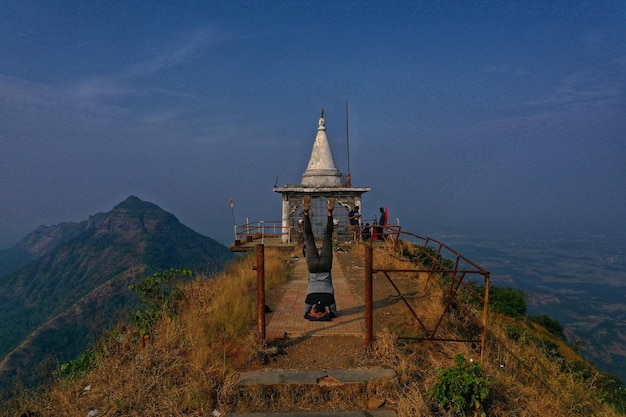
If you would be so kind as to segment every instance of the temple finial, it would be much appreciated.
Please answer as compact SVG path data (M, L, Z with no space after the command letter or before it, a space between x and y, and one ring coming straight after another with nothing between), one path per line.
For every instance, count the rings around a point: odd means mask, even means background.
M324 109L322 107L321 114L318 125L318 130L323 129L325 129Z

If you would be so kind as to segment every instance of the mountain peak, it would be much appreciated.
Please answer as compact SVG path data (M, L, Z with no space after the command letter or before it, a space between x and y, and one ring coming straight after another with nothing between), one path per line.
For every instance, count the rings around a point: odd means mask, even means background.
M135 196L131 195L123 201L113 208L115 209L133 210L142 209L160 209L158 206L152 203L144 201L139 198Z
M114 207L111 211L90 216L88 228L93 228L97 229L97 233L121 232L131 234L134 232L142 233L146 231L153 231L157 229L165 229L183 227L175 216L159 207L158 205L142 200L135 196L130 196Z

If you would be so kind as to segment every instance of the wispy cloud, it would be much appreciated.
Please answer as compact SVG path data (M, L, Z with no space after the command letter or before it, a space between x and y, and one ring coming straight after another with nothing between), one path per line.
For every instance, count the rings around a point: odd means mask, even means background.
M595 107L600 107L613 104L617 101L626 97L626 74L624 62L615 61L610 67L598 68L587 71L573 73L566 77L557 85L549 96L541 100L536 100L528 103L530 107L559 106L566 108Z
M217 45L224 41L220 35L210 27L205 27L183 35L173 40L158 53L150 59L143 62L136 63L127 70L124 75L132 78L137 77L142 77L153 74L167 68L178 66L194 60L203 53L209 47Z
M123 97L145 95L163 94L172 96L179 94L170 90L139 86L141 81L162 71L174 67L185 65L197 59L211 48L231 39L219 33L211 27L207 27L177 36L146 60L135 63L114 73L108 74L101 74L85 77L71 84L70 91L77 96L86 99L96 100L103 98Z
M72 87L73 93L78 97L86 99L94 99L110 97L128 96L133 95L135 90L128 82L117 76L105 76L101 75L79 80L74 83Z
M553 132L555 128L564 129L576 129L572 126L580 126L593 118L601 119L603 114L613 114L620 111L626 97L626 61L617 60L606 65L597 67L584 71L573 72L560 80L542 97L527 101L521 106L517 112L495 119L483 120L477 123L476 129L484 134L491 134L495 137L511 137L521 132L536 132L536 140L541 140L539 133Z

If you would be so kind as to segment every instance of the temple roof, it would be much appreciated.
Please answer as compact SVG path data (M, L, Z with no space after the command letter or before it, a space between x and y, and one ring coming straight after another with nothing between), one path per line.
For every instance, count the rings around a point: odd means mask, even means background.
M341 172L337 169L330 145L326 133L326 129L323 108L319 120L317 132L310 159L307 168L304 172L302 178L302 185L308 187L328 187L345 186Z

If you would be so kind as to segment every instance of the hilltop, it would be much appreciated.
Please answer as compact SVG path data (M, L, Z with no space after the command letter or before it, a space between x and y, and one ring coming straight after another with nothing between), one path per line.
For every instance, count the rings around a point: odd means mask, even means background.
M453 415L427 395L442 377L442 370L454 370L459 357L466 361L462 372L481 371L480 381L491 388L481 405L489 416L556 416L619 415L614 406L624 411L624 391L621 382L598 372L559 337L545 327L522 316L513 317L494 312L490 313L486 348L482 360L475 347L468 343L431 342L412 342L399 339L413 330L415 325L403 311L401 302L380 275L375 278L375 341L368 350L361 339L353 337L285 339L272 342L266 347L255 338L256 257L251 254L230 265L212 279L197 275L173 293L170 306L145 339L131 322L116 326L96 347L88 362L83 359L73 362L72 371L46 388L38 397L23 397L15 403L15 410L37 412L42 416L58 415L60 408L67 415L82 415L96 409L104 415L144 416L208 416L215 412L231 412L357 409L366 408L370 398L382 399L383 406L402 416L428 415L441 416ZM287 369L369 368L374 366L393 369L398 378L394 385L364 385L344 395L337 395L335 388L321 387L310 391L300 386L247 391L237 384L239 372L252 370ZM265 269L269 308L282 299L284 285L293 271L295 252L267 248ZM426 279L416 280L407 275L398 277L397 283L410 303L425 312L441 309L443 292ZM338 258L355 294L362 293L362 247L358 245ZM456 339L471 330L457 315L451 314L444 319L445 336ZM383 245L375 248L375 266L399 263L405 267L407 261Z
M153 204L132 195L108 212L94 214L81 223L67 222L52 226L40 226L10 249L0 252L0 264L3 274L0 279L0 382L6 385L15 375L29 385L41 382L45 374L58 363L73 359L102 335L102 331L118 320L127 319L139 305L139 298L127 288L147 275L163 269L184 267L192 269L197 273L209 275L219 271L233 257L227 248L210 238L199 234L180 223L176 217Z

